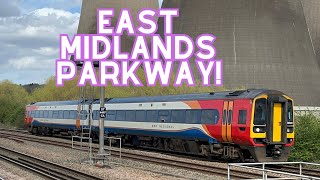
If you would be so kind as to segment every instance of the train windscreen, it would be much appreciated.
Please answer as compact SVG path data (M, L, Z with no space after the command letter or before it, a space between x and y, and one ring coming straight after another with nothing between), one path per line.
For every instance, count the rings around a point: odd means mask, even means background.
M256 100L255 107L254 120L254 124L257 125L264 125L266 124L267 108L267 104L266 99L263 98L261 99Z
M292 102L293 101L289 100L288 105L288 109L287 114L288 122L293 122L293 107Z

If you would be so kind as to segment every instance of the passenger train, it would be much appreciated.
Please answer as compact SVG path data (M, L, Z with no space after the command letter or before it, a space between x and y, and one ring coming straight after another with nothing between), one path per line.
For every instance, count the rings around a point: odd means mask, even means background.
M105 122L105 133L109 136L121 137L124 144L129 144L134 146L147 147L168 151L180 152L238 161L253 160L257 162L276 161L287 161L290 149L294 142L293 100L283 93L275 90L255 89L249 90L222 92L145 97L112 98L104 100L107 111ZM25 123L31 133L50 134L73 132L91 124L93 137L98 137L99 115L100 102L97 100L93 102L65 101L31 103L26 108Z

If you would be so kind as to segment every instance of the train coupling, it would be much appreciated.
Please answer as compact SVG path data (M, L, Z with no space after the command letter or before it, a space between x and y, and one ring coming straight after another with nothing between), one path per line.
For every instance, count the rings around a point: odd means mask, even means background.
M281 149L281 145L275 145L274 149L272 151L273 157L277 157L276 158L280 157L282 153Z

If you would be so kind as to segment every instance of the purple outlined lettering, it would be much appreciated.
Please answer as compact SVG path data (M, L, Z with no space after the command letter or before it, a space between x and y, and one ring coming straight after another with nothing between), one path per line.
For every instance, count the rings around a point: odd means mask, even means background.
M151 9L141 9L133 18L129 9L121 9L119 15L115 15L115 10L112 8L101 8L97 10L97 34L80 34L74 35L72 39L66 34L60 34L60 59L56 61L56 86L63 86L64 82L73 79L77 74L77 67L74 62L69 60L71 55L74 56L73 60L83 62L78 82L78 86L84 86L89 82L91 86L105 86L109 85L116 86L144 86L137 75L137 70L143 66L147 86L155 86L158 82L163 86L169 86L171 82L174 86L180 86L184 83L189 86L195 86L196 82L193 73L198 73L192 71L198 71L201 76L201 86L208 86L212 85L219 86L223 86L223 64L221 59L215 60L217 53L214 44L217 38L212 34L199 34L195 41L188 34L173 34L174 18L179 17L179 9L175 8ZM155 34L159 28L157 24L156 17L161 17L164 21L164 35ZM127 48L129 42L133 42L131 49L125 49L122 53L122 43L126 43ZM176 65L178 68L173 82L171 81L172 71ZM99 72L97 72L93 64L94 61L99 61ZM118 22L111 23L113 17Z

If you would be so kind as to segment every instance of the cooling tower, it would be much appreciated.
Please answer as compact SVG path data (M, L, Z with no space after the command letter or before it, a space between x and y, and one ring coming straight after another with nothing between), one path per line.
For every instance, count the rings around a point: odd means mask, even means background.
M280 90L295 98L296 105L320 106L320 71L312 45L310 38L302 4L299 0L203 0L199 1L195 0L164 0L162 8L180 8L180 16L173 21L174 26L173 31L177 34L181 33L190 35L194 40L200 34L205 34L210 33L214 34L217 38L214 44L217 50L217 55L216 59L223 59L224 67L223 73L224 79L224 86L228 89L232 89L241 87L248 88L267 88ZM163 34L163 18L158 18L158 34ZM198 71L194 63L193 64L193 69ZM319 27L319 23L314 27L315 30Z
M319 67L320 67L320 1L318 0L301 0L303 7L306 20L307 24L309 29L310 37L312 41L313 48L316 55Z
M137 15L141 9L146 8L158 9L159 5L157 0L83 0L82 3L81 13L77 33L80 34L97 34L97 29L96 31L97 25L96 16L98 8L113 8L115 17L111 19L111 26L115 27L117 23L117 16L119 15L120 9L125 8L130 10L134 24L136 25L138 24ZM121 47L122 51L130 52L132 48L133 44L133 38L126 35L122 35L121 38Z

